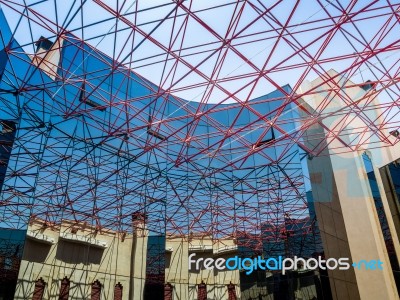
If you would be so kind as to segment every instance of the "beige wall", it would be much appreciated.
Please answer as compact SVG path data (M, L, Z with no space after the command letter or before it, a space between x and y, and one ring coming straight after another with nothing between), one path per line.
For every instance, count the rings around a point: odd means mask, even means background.
M37 66L47 74L50 78L55 79L57 75L58 66L61 56L61 50L64 40L61 36L55 41L50 50L38 49L38 51L35 55L31 55L32 63Z
M60 238L60 233L70 233L72 227L78 228L77 235L82 236L93 235L93 228L81 226L68 222L63 222L60 228L44 228L42 221L35 221L29 225L29 231L37 232L55 240L53 246L30 238L27 239L21 264L15 296L15 299L30 299L33 293L35 280L42 277L46 283L44 299L58 299L61 281L65 276L71 280L69 299L83 299L90 298L91 288L91 283L98 279L102 285L102 292L101 299L112 299L115 285L119 282L123 285L123 299L129 299L129 287L131 283L131 269L135 278L145 271L145 263L146 257L137 259L132 265L130 252L138 246L142 246L144 238L140 237L134 238L128 235L124 238L112 231L97 233L94 238L107 243L107 248L103 249L86 244L73 242ZM135 299L141 299L137 296L143 289L144 281L134 279Z
M195 271L195 264L189 271L189 265L188 258L190 254L195 253L195 259L217 258L222 257L226 259L236 255L237 251L232 251L231 248L235 247L234 241L230 239L213 240L207 236L202 238L192 238L189 243L187 239L179 238L167 238L166 249L172 248L173 250L167 254L167 258L166 275L165 280L174 286L174 300L185 299L197 299L197 286L203 281L207 286L207 294L210 299L214 299L223 300L228 299L228 294L227 285L231 283L236 285L236 289L238 300L240 296L240 292L239 288L240 284L239 274L239 270L229 271L231 270L224 271L200 269ZM226 252L227 246L230 250Z
M174 299L189 299L188 295L189 291L188 287L189 281L188 258L189 253L188 250L188 244L187 239L181 238L174 238L170 239L167 239L166 248L172 248L172 251L166 251L166 258L165 281L171 283L174 287L173 293L174 295Z
M15 299L28 299L32 298L35 283L37 279L42 278L47 283L43 299L58 299L61 281L66 276L70 281L70 288L69 299L90 299L91 285L95 280L99 280L102 285L102 292L101 299L113 299L114 287L119 281L123 287L123 299L143 300L146 271L146 261L148 232L142 224L135 224L135 234L123 236L113 231L104 231L94 234L94 228L86 225L65 221L57 228L45 226L42 220L33 220L29 226L29 234L38 234L39 240L31 237L27 238L18 279ZM196 250L197 258L220 257L228 258L237 254L235 250L226 252L227 248L235 247L233 240L214 241L209 238L196 238L188 242L188 238L167 238L166 248L173 251L166 251L166 258L165 281L171 283L174 287L174 300L180 300L197 299L197 285L204 281L207 285L208 297L214 299L228 299L227 286L231 282L237 286L237 294L239 298L239 271L228 271L204 270L197 271L189 270L188 261L189 254ZM107 244L106 248L95 247L85 243L73 241L61 237L66 233L70 236L89 236L96 240ZM42 239L53 240L53 244L45 243ZM197 251L201 245L207 251Z

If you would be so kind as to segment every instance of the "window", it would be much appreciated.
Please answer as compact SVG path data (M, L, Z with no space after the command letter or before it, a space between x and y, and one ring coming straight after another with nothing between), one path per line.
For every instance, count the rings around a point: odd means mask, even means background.
M34 290L32 300L42 300L44 292L45 287L45 283L43 279L41 278L40 278L36 281Z
M69 294L70 285L70 281L66 276L61 282L60 292L59 299L60 300L68 300Z
M154 130L153 130L151 125L152 123L152 117L149 115L148 121L147 132L149 135L153 136L158 139L163 140L167 139L166 138L166 136L165 136Z
M100 300L101 292L101 284L97 279L92 285L91 296L91 300Z
M7 120L3 120L1 121L0 122L1 127L0 125L1 131L3 133L11 133L15 131L16 131L16 123L13 121Z
M228 300L236 300L237 298L236 299L235 285L231 283L227 286L228 288Z
M46 50L46 51L50 50L53 45L53 43L48 39L42 36L41 36L37 42L35 43L37 47L36 52L38 52L40 50Z
M166 285L165 283L164 292L164 300L173 300L173 288L172 284L168 283Z
M79 101L86 104L87 105L101 111L105 111L106 107L92 100L85 96L86 92L86 85L84 81L81 87L81 90L79 98Z
M123 287L122 287L121 283L117 282L119 283L115 285L114 294L114 300L122 300L122 291Z
M9 270L11 270L13 265L13 262L12 258L8 257L5 257L4 262L4 269Z
M262 147L262 146L266 145L270 145L275 139L275 135L272 125L270 130L271 134L271 137L258 142L253 145L253 149L256 148Z
M198 300L207 300L207 292L206 285L202 280L201 284L198 285Z

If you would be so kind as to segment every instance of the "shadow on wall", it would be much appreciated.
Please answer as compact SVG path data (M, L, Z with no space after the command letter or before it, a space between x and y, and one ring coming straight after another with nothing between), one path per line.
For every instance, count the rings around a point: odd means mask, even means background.
M23 255L23 259L30 262L44 263L48 255L51 248L51 244L38 243L34 241L27 239L25 243L25 250Z
M170 252L166 252L165 257L165 268L169 268L171 267L172 257L172 253Z
M85 265L94 264L100 264L104 249L99 248L95 247L91 247L87 245L60 240L59 241L56 254L56 259L60 260L66 263L73 264L77 264L81 263Z

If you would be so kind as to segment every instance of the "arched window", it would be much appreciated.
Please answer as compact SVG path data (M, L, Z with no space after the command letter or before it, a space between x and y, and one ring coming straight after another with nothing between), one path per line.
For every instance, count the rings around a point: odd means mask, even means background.
M34 290L32 300L42 300L44 292L45 287L45 283L43 279L41 278L40 278L36 281Z
M228 287L228 300L236 300L237 298L236 296L235 285L230 282L227 287Z
M100 300L101 292L101 284L97 279L96 281L92 283L91 298L91 300Z
M207 291L206 284L202 281L198 286L198 300L207 300Z
M70 285L70 281L66 276L61 282L60 291L59 300L68 300L69 294Z
M172 284L168 283L166 283L164 289L164 300L173 300L173 288Z
M121 283L118 282L115 286L114 291L114 300L122 300L122 292L123 288L121 284Z

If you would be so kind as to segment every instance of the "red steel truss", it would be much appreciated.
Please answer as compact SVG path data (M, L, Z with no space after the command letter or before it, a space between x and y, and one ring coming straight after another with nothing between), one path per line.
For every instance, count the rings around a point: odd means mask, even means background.
M17 229L28 223L26 216L44 219L51 226L57 226L62 218L90 223L100 230L111 228L122 233L131 231L132 212L146 210L150 230L176 236L211 236L236 238L246 246L262 251L264 241L289 240L294 235L307 237L314 235L314 220L307 219L308 205L305 196L307 176L302 170L302 163L291 158L293 145L299 145L307 156L320 155L331 142L339 141L336 152L358 151L364 147L392 146L399 141L395 132L399 129L400 5L398 1L270 1L160 1L153 7L146 0L128 1L32 1L0 0L14 36L26 53L31 55L30 68L11 92L35 95L32 101L47 109L41 100L43 91L50 91L59 104L52 107L52 114L77 122L80 130L61 123L48 126L32 106L19 130L11 160L1 203L3 210L1 222ZM104 52L111 57L103 74L76 73L76 63L57 65L52 61L35 60L35 48L41 35L52 41L52 53L62 53L65 40L81 49L87 56L102 56ZM55 81L87 91L85 97L102 100L104 110L112 110L115 118L100 117L96 106L75 107L75 98L58 92ZM313 125L324 127L328 143L312 149L303 144L303 135ZM152 95L128 97L123 80L150 88ZM28 83L30 74L35 68L44 69L55 78L35 86ZM278 135L267 146L280 145L274 157L260 145L272 130ZM281 104L270 114L261 113L254 106L270 103L281 99ZM320 101L313 112L302 105L302 99L319 94ZM179 104L180 114L169 117L170 112L161 111L171 101ZM218 168L203 168L195 163L209 157L218 162ZM131 166L139 157L159 157L161 161ZM227 126L214 116L237 110ZM370 89L355 100L349 90L367 85ZM300 111L291 118L281 119L290 104ZM102 87L118 75L124 78L109 91ZM261 96L277 89L283 96L273 99ZM342 106L332 111L328 105L335 96ZM195 130L205 122L212 130L199 134ZM160 171L170 164L177 168L170 176ZM11 57L18 58L21 50L9 48L6 53ZM354 118L362 119L362 126L348 130ZM323 120L336 117L337 125L328 128ZM322 80L316 87L304 83L318 77ZM86 127L94 128L103 134L93 137ZM138 74L154 83L141 82L131 74ZM143 145L140 141L144 129L149 137ZM135 103L149 98L148 105L138 107ZM260 130L255 140L248 135L256 129ZM287 124L297 124L294 131L285 129ZM130 148L141 149L139 154L131 155ZM240 121L244 115L254 116L247 122ZM137 118L143 125L131 125ZM229 170L231 177L225 178L224 170ZM84 132L78 139L75 129ZM48 69L62 68L53 74ZM289 83L292 90L282 88ZM99 145L103 152L95 153ZM157 104L158 111L150 110ZM145 174L138 179L134 174Z

